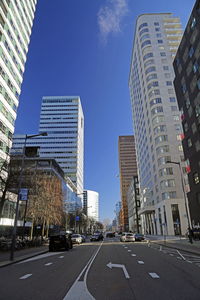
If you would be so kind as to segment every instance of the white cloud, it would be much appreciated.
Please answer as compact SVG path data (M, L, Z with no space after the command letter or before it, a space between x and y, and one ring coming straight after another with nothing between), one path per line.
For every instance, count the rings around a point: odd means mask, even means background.
M113 33L115 34L121 32L121 26L123 18L127 15L128 11L128 0L107 0L106 5L102 6L100 9L98 13L98 23L100 31L100 35L104 43L105 42L106 43L108 36Z

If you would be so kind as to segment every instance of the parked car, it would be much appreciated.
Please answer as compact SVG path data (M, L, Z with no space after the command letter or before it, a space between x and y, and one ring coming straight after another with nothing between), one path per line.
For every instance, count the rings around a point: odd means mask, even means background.
M103 234L101 233L97 233L93 234L90 238L90 241L98 241L103 240Z
M144 235L139 233L135 233L134 235L135 239L135 241L143 241L145 239Z
M121 238L120 236L120 241L123 242L134 242L135 241L135 237L134 237L133 233L122 233Z
M86 236L85 235L81 235L82 239L82 242L85 242L86 240Z
M54 251L62 249L67 250L72 249L73 245L72 244L71 234L70 234L63 232L58 232L60 233L55 233L51 235L50 234L49 241L49 251Z
M115 232L107 232L106 235L106 237L112 238L115 237Z
M81 244L82 242L82 238L80 234L72 234L72 238L71 236L72 242L74 244Z

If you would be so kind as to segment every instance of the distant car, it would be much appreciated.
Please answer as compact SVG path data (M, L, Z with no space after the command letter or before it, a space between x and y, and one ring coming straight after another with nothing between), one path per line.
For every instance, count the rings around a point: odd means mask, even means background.
M82 242L85 242L86 240L86 239L85 235L81 235L82 239Z
M98 241L103 240L103 234L101 233L97 233L93 234L90 238L90 241Z
M71 234L61 232L59 233L55 233L51 235L50 234L49 241L49 251L54 251L62 249L67 250L72 249L73 245L72 244Z
M134 242L135 240L135 238L133 234L131 233L122 233L121 238L120 236L120 241L123 242Z
M135 241L143 241L145 239L144 235L139 233L135 233L134 235L135 239Z
M106 235L106 237L113 238L111 237L115 237L115 233L113 232L107 232Z
M74 244L81 244L82 242L82 238L80 234L72 234L72 238L71 236L72 242Z

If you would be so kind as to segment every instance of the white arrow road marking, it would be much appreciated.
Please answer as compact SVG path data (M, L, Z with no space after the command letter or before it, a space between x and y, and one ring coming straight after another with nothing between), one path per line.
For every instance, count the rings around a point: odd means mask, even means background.
M142 261L138 261L139 264L144 264L144 262Z
M125 277L128 279L130 278L130 277L126 269L125 265L117 264L112 264L111 262L108 264L106 265L111 269L114 267L118 268L122 268L124 272Z
M52 264L52 262L48 263L46 263L45 266L53 265Z
M161 278L155 273L149 273L149 274L152 278L156 279Z
M33 275L31 274L27 274L23 276L18 279L26 279L31 276Z
M89 260L85 267L83 269L74 283L69 290L65 296L63 300L79 300L77 299L86 300L95 300L95 299L90 293L87 288L87 282L86 284L87 279L87 275L89 270L99 251L103 243L104 242L102 242L96 252L92 256ZM84 275L84 279L82 280L80 280L82 276L83 275Z

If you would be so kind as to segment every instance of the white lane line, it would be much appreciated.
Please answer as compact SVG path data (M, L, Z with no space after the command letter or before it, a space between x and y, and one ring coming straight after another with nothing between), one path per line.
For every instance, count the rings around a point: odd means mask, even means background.
M186 259L177 249L177 253L181 256L183 260L187 260Z
M136 254L132 254L132 256L136 256Z
M18 279L26 279L30 277L31 276L33 275L31 274L27 274L23 276Z
M152 278L156 279L161 278L155 273L149 273L149 274Z
M50 263L46 263L45 266L49 266L53 264L51 261Z
M129 247L124 247L126 249Z
M59 258L64 258L64 256L59 256Z
M27 262L36 260L44 258L55 255L58 255L63 253L65 252L55 252L51 253L48 253L39 255L28 259L20 262L17 264L21 264Z
M193 262L186 260L186 262L191 263Z
M128 252L131 252L131 250L128 250Z
M181 260L181 257L177 257L177 259Z
M103 243L104 242L102 242L95 253L93 254L73 284L63 299L64 300L75 300L79 299L84 300L95 300L95 299L90 293L87 288L87 284L86 283L87 279L87 275L90 268L97 255L100 250ZM79 281L79 280L84 272L85 272L84 277L84 281Z
M139 264L144 264L144 262L142 261L138 261Z
M174 256L174 254L170 254L170 256Z

